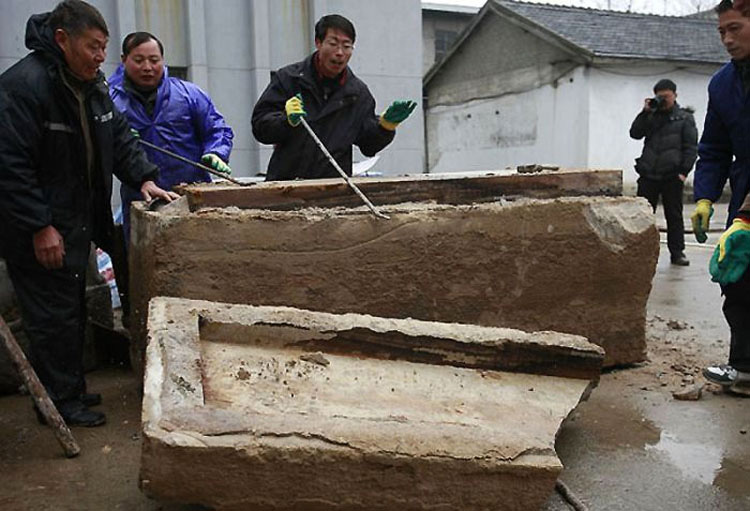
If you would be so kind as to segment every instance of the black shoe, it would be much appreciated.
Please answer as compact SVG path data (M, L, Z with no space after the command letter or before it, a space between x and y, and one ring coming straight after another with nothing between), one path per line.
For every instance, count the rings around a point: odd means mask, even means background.
M101 394L97 393L85 393L80 395L80 399L83 404L88 407L97 406L101 404L102 400Z
M95 427L105 424L107 418L103 413L91 410L80 400L76 399L55 403L58 411L65 422L69 426ZM47 424L46 419L35 405L34 407L39 423L45 425Z
M679 266L689 266L689 261L684 254L685 253L682 253L671 256L671 264Z

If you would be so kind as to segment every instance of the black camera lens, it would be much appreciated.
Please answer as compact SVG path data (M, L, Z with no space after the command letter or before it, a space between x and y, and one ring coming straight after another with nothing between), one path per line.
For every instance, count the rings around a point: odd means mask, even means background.
M660 96L656 96L650 99L649 100L649 106L650 108L655 110L660 108L664 103L664 98Z

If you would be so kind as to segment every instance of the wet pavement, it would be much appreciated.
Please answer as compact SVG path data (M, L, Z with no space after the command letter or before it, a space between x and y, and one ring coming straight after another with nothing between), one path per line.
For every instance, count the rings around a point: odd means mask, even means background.
M724 221L719 219L707 245L699 245L687 234L686 254L692 264L688 267L671 266L666 245L662 243L656 275L648 306L649 361L634 368L611 371L605 374L587 402L581 404L562 427L557 442L558 453L565 467L561 478L578 498L592 510L624 511L671 510L750 510L750 399L723 393L715 386L707 384L699 401L677 401L672 396L672 391L704 382L699 369L708 362L727 362L729 331L722 314L720 290L708 277L708 262ZM556 495L548 501L545 511L554 511L571 509Z

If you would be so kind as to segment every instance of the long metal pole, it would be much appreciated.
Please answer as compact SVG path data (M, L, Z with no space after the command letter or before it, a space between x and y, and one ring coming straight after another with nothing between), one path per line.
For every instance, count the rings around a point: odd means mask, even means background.
M218 171L205 165L193 161L173 152L162 148L138 137L138 142L145 146L183 162L191 165L240 186L251 186L255 183L245 183L230 177L226 174Z
M362 200L376 217L384 219L389 219L390 217L378 211L375 207L361 191L351 180L347 174L343 170L332 156L324 145L317 136L309 125L304 117L300 119L302 124L321 150L348 185Z

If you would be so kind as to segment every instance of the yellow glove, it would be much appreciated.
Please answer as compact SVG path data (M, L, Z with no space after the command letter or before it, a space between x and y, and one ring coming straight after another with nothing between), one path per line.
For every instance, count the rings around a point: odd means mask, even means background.
M700 243L704 243L707 239L707 232L709 228L709 222L713 212L712 202L707 199L699 199L696 204L696 208L691 217L693 231L696 239Z
M217 171L231 176L231 168L218 156L212 153L207 153L201 157L201 161L207 166L212 168Z
M306 117L306 112L304 109L304 105L301 94L298 94L286 101L285 110L289 124L295 128L300 122L302 117Z

